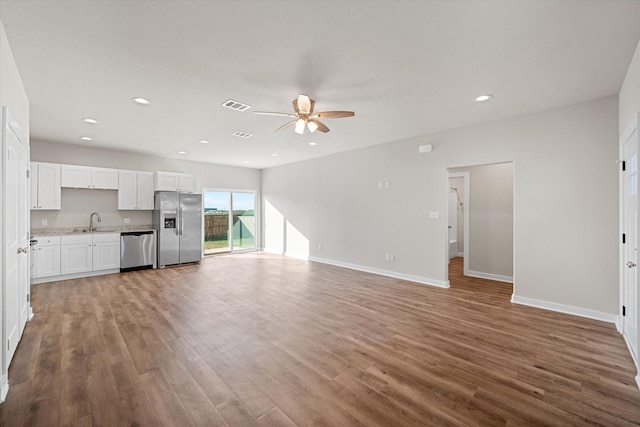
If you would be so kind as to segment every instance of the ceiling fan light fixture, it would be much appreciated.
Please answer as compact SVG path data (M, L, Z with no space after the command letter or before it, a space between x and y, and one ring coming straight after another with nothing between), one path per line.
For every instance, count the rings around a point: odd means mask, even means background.
M310 133L311 133L315 132L318 128L318 126L315 122L311 121L309 121L308 123L307 121L307 126Z
M296 121L295 128L295 132L302 135L304 132L306 123L303 119L299 119Z

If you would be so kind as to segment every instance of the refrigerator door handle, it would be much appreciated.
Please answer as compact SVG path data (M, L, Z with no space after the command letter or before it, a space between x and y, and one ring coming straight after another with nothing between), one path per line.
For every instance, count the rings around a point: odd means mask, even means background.
M182 236L183 234L183 209L181 206L179 209L179 221L180 231L179 235Z

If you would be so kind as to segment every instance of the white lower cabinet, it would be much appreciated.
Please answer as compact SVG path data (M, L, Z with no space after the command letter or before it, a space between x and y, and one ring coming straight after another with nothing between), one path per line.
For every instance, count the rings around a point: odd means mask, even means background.
M61 265L60 258L60 236L52 236L50 237L46 237L38 238L38 244L33 247L31 256L34 257L34 263L32 271L32 279L43 278L60 275L60 269Z
M106 233L102 234L93 234L93 271L101 270L116 269L120 268L120 233Z
M120 265L120 233L96 233L79 235L61 236L60 253L60 275L66 275L95 271L119 269Z
M92 239L92 235L83 235L61 236L61 275L73 274L92 271L93 258L92 253L93 244Z

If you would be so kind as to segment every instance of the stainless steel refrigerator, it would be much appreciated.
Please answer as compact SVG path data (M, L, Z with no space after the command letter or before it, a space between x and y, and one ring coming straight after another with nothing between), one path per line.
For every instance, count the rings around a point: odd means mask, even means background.
M172 192L155 192L155 208L153 218L153 225L157 230L158 241L157 245L158 253L157 262L159 269L169 265L198 262L202 259L202 247L203 243L202 230L202 221L203 211L201 194L195 194Z

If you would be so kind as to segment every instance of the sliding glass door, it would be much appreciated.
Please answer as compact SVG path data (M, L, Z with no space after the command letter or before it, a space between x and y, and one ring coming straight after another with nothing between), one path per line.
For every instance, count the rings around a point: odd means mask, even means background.
M204 190L204 240L205 255L242 250L256 250L255 194L250 192L240 192Z
M255 204L255 194L249 193L231 192L232 208L232 215L233 227L232 231L233 239L233 250L248 249L256 249L256 243L255 239L256 231Z

